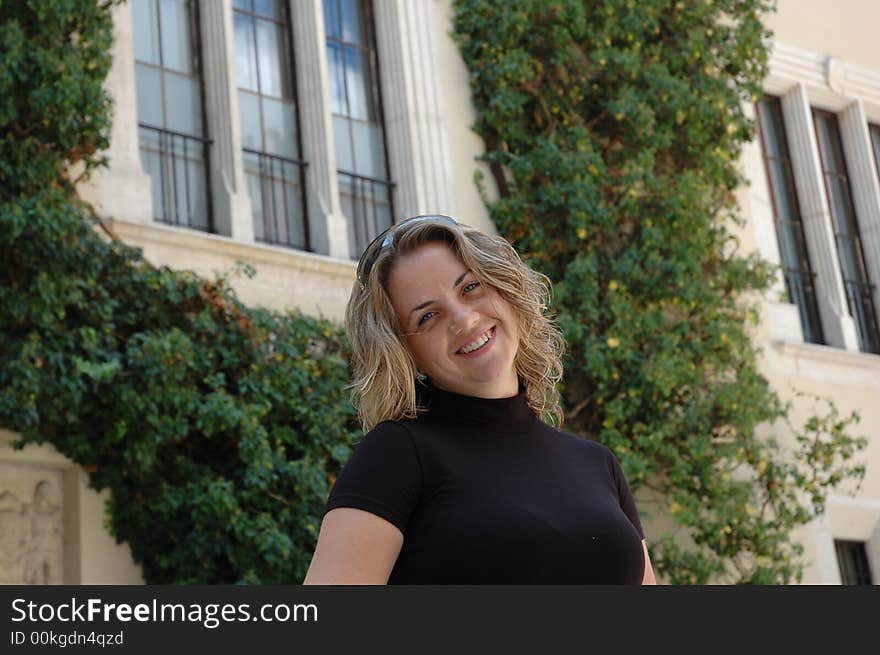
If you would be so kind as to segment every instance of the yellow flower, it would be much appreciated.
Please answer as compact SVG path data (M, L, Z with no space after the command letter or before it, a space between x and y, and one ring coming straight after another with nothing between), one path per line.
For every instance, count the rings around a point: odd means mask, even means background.
M679 504L676 502L672 502L669 507L669 510L672 515L676 515L680 513L684 508Z
M587 238L587 230L582 227L577 229L576 233L578 237L578 238L582 240Z
M616 280L611 280L608 285L608 289L611 291L616 291L618 287L618 284Z
M607 345L611 348L615 348L619 346L620 342L619 338L613 337L609 337L607 340Z

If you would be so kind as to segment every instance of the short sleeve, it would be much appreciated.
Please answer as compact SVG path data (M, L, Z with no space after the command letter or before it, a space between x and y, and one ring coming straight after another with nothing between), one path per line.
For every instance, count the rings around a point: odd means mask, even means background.
M611 461L612 473L617 489L620 506L633 525L636 529L641 539L644 539L644 534L635 500L619 461L610 449L608 451Z
M422 486L422 472L416 449L409 431L401 424L389 421L381 423L367 433L357 445L335 482L325 508L325 514L333 509L344 507L360 509L374 514L390 522L404 532L414 509L420 498Z

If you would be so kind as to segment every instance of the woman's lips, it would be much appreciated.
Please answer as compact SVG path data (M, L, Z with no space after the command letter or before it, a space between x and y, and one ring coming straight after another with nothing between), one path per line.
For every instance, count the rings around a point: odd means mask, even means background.
M494 344L496 333L496 325L489 329L489 338L483 345L476 349L467 353L456 353L457 356L467 358L476 357L485 352Z

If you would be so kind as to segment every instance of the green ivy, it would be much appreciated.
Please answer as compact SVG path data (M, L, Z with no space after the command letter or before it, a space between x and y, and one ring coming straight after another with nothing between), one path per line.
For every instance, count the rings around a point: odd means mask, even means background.
M22 435L17 444L48 443L88 471L91 487L110 490L106 521L111 534L128 544L148 583L299 583L308 567L332 477L347 458L358 426L347 398L347 345L338 326L299 314L281 314L243 306L225 278L211 280L149 264L138 250L106 236L90 208L76 198L71 170L84 177L104 163L100 153L107 148L110 102L102 86L111 62L112 3L80 0L0 1L0 280L0 425Z
M747 326L758 323L756 298L768 288L775 272L755 256L740 253L732 228L743 225L734 193L745 182L737 166L742 147L755 133L742 108L757 99L767 67L765 16L773 3L761 0L455 0L454 35L468 68L477 117L474 128L487 145L485 155L501 197L486 204L496 225L555 286L554 308L569 343L563 389L568 429L609 445L622 461L632 486L663 500L659 507L645 504L645 509L675 518L676 529L651 540L657 571L670 583L786 583L802 579L802 547L791 539L792 531L821 512L828 491L845 481L860 483L865 467L850 460L867 442L848 433L858 416L840 417L832 403L813 398L816 414L801 427L787 424L792 405L781 401L761 374ZM775 433L794 435L777 441Z

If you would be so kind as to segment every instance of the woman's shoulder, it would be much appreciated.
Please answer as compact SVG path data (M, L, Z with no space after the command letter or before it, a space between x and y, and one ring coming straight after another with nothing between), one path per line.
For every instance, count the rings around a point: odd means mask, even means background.
M573 448L597 458L607 459L614 458L614 454L612 450L604 444L588 437L577 435L555 427L545 424L548 430L552 431L558 440L569 447Z
M372 447L382 444L390 444L402 442L412 442L413 436L410 426L407 425L408 421L404 420L385 420L375 425L370 429L364 433L362 437L356 441L356 447L361 447L368 446Z

